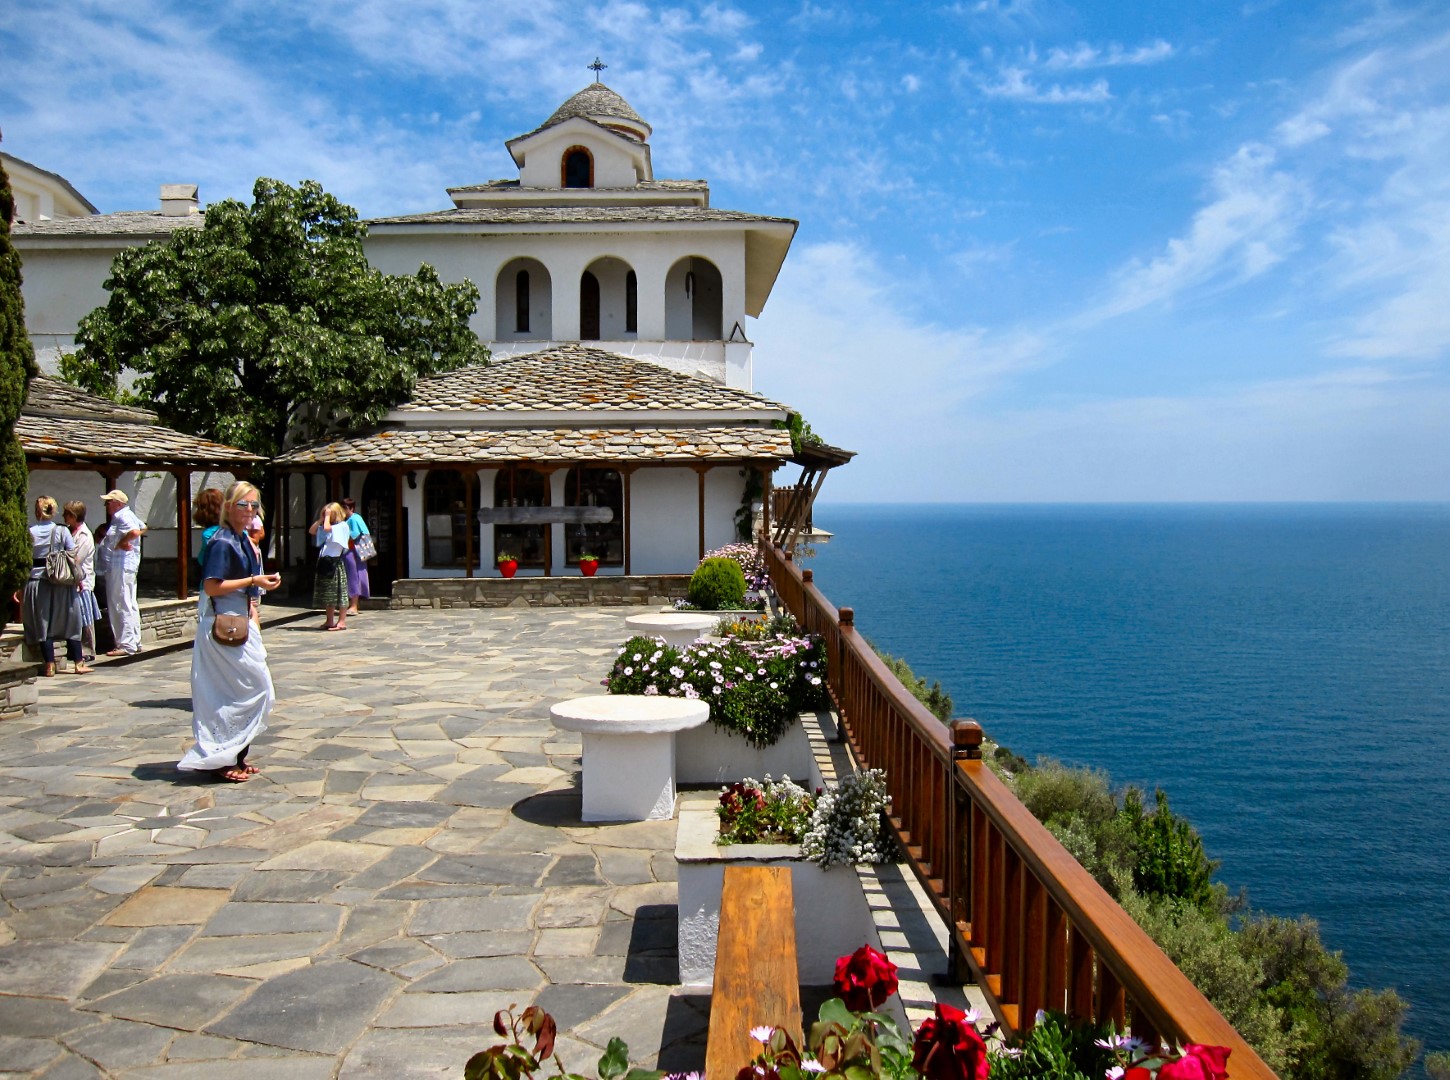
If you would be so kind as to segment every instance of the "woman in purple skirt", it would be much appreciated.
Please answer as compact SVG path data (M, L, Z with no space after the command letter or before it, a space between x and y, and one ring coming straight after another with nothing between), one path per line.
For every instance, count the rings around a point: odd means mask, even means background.
M356 511L355 501L351 498L343 498L342 505L348 516L346 520L349 530L349 544L343 558L347 584L348 604L346 615L357 616L360 598L370 597L370 587L367 563L355 550L358 537L371 534L365 521Z

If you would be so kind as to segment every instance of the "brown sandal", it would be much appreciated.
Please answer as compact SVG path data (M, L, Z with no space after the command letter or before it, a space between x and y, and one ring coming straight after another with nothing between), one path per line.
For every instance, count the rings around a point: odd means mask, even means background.
M75 674L87 674L92 672L93 668L83 663L77 663L72 666L71 672Z

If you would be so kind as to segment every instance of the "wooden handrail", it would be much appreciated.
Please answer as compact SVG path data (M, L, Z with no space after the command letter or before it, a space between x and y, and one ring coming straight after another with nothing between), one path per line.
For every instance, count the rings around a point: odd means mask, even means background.
M1140 1038L1229 1046L1234 1080L1271 1080L1275 1074L1153 941L981 760L975 749L981 735L975 724L958 722L951 731L902 685L855 629L853 611L832 606L814 583L812 571L799 568L781 548L760 544L778 598L806 631L822 635L828 658L828 683L844 732L860 762L884 769L891 802L890 819L912 866L951 931L951 967L970 969L1004 1028L1017 1035L1029 1031L1038 1008L1056 1009L1099 1022L1129 1023Z

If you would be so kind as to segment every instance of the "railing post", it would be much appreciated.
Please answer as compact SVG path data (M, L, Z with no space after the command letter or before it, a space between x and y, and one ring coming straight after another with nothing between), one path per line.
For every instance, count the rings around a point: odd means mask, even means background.
M948 914L947 970L932 980L939 985L961 985L966 981L968 970L956 922L971 909L969 899L958 895L964 890L970 890L971 873L969 860L964 858L961 830L963 796L956 782L957 761L981 759L982 728L973 720L953 720L950 725L953 746L945 787L948 864L942 871L948 894L944 898ZM969 834L965 840L970 845L971 839Z

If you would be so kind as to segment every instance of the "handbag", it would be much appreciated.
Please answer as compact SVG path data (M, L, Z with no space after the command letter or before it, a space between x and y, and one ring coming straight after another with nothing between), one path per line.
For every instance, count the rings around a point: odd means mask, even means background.
M79 580L78 570L72 553L56 546L59 526L53 526L49 550L45 558L44 577L53 584L65 586L75 586Z
M357 558L366 561L373 559L377 554L376 544L371 534L362 534L355 539L353 546Z
M250 619L248 614L226 614L216 611L215 597L211 597L214 619L211 633L214 640L223 645L236 647L244 644L249 636Z

